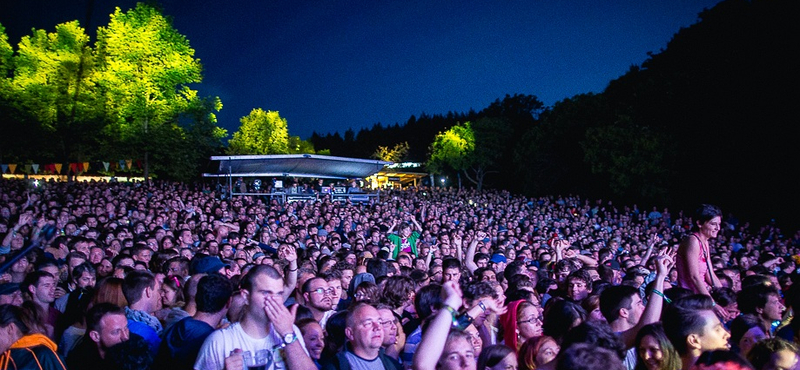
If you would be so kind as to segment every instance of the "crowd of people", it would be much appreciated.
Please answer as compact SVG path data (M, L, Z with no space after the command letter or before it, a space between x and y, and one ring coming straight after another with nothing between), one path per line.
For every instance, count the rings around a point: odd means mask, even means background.
M283 204L262 196L221 196L213 185L173 183L48 182L35 187L22 180L0 180L0 370L7 369L307 369L445 369L666 370L719 368L764 370L796 368L800 323L792 313L800 302L800 285L796 285L800 232L785 235L775 224L755 227L709 204L687 213L566 196L527 198L505 192L430 188L385 191L368 202L333 201L329 195Z

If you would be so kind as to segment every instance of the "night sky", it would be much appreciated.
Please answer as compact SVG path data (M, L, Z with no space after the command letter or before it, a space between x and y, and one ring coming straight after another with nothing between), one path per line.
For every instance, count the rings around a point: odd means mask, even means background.
M220 125L232 132L238 128L240 118L256 107L277 111L288 120L290 134L306 138L314 131L324 133L369 127L378 122L385 124L403 123L412 115L480 110L506 94L533 94L547 105L577 94L602 91L610 81L646 59L648 52L659 52L677 31L698 21L698 13L717 4L720 0L591 1L558 0L476 1L255 1L162 0L164 13L174 18L174 27L187 37L204 67L204 82L196 86L201 96L218 95L225 106L218 116ZM94 4L88 30L93 39L97 25L105 25L115 5L128 10L136 1L108 0L1 0L0 21L6 28L13 46L33 27L54 31L54 24L77 19L86 25L88 3Z

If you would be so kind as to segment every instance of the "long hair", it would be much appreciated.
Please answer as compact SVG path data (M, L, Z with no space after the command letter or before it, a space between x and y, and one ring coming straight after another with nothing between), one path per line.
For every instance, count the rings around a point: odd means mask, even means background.
M642 327L637 334L635 340L636 358L637 360L635 370L647 370L639 348L644 337L649 335L656 340L662 353L662 360L663 368L660 370L679 370L682 366L681 358L665 334L661 323L653 323Z
M495 366L507 356L510 354L514 354L514 351L510 348L501 344L488 346L483 348L477 361L477 365L476 369L484 369Z
M110 303L120 307L128 306L128 302L123 293L123 279L112 277L108 277L103 279L98 283L96 291L92 301L92 306L101 303Z
M524 342L519 350L518 359L518 365L520 370L534 370L537 368L536 359L544 344L549 341L556 343L555 339L546 335L530 338Z

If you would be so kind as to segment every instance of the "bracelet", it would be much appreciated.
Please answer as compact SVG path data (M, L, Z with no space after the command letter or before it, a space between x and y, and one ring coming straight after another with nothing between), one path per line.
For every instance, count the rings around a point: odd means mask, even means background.
M457 313L455 309L454 308L447 305L443 304L442 308L450 313L452 318L452 324L453 328L458 326Z
M486 313L487 309L485 305L481 300L480 302L479 300L478 305L482 310L484 313L485 311Z
M665 296L661 291L654 289L653 289L652 293L653 293L663 298L663 299L666 303L671 304L672 302L672 300Z
M288 269L288 272L294 272L299 270L299 268L294 268L296 269Z

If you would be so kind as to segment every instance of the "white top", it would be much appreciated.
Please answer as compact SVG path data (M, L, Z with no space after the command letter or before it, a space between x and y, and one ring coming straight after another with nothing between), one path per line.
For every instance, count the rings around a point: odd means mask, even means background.
M246 334L238 322L224 329L217 330L210 334L203 344L194 365L194 370L222 370L224 366L224 360L235 350L250 351L253 355L257 350L279 348L283 341L270 323L270 333L264 338L260 339L254 338ZM283 349L273 349L273 362L266 370L282 370L287 368L283 358ZM301 332L297 326L293 326L297 340L308 355Z

